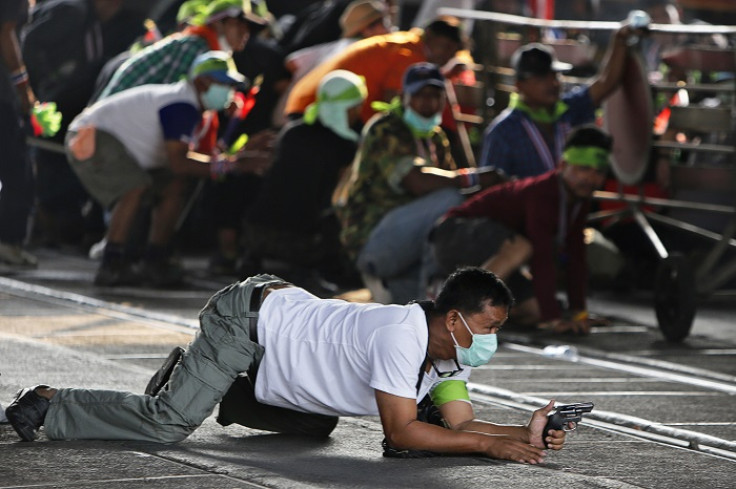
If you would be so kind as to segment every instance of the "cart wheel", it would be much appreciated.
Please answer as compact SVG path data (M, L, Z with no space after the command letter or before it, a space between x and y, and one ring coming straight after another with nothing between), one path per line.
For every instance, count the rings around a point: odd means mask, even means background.
M683 256L673 255L661 261L657 271L655 283L655 309L659 327L666 339L671 342L680 342L688 336L695 316L697 292L693 267L690 261Z

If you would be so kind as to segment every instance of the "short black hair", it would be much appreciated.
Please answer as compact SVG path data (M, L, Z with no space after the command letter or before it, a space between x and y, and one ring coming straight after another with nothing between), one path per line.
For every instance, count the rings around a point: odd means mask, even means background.
M452 309L457 309L468 314L477 313L483 310L485 304L489 299L493 306L504 306L508 309L514 305L514 296L504 282L491 272L478 267L463 267L452 273L446 280L435 301L434 308L435 313L445 314Z
M442 15L433 20L424 28L425 32L437 36L448 38L464 46L467 44L467 40L463 30L462 23L458 18L452 16Z
M613 142L612 136L593 124L586 124L574 128L568 135L565 142L564 149L571 147L589 146L601 148L609 152L612 150Z

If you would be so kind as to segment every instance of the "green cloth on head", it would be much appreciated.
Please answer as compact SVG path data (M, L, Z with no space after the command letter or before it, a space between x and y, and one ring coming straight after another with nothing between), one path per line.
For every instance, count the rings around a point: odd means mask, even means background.
M345 139L357 141L360 135L351 128L347 112L352 108L361 104L367 96L367 90L364 77L346 70L336 70L327 74L322 80L318 88L315 102L306 107L303 119L306 124L311 125L318 119L326 127Z
M379 101L375 101L371 102L371 108L378 112L387 112L400 113L402 106L401 98L399 96L395 96L390 102Z
M318 88L316 100L305 109L304 119L307 124L313 124L317 117L321 107L332 104L336 107L343 106L351 107L359 104L367 97L367 90L364 77L356 75L346 70L335 70L324 77Z
M460 400L470 402L469 394L467 388L466 382L462 380L447 380L440 383L430 392L430 396L434 404L438 407L451 401Z
M192 23L197 16L203 15L208 6L208 0L188 0L182 3L177 13L176 18L178 24L188 23Z
M542 108L540 109L533 109L522 101L518 93L512 93L510 97L509 106L510 108L519 110L525 113L535 122L550 124L556 122L569 108L567 104L559 100L556 103L552 112L550 112Z
M215 0L210 2L204 1L203 5L195 7L196 14L191 17L191 24L200 26L205 25L225 17L236 17L243 14L243 0Z
M599 171L605 172L608 168L609 164L609 152L602 148L594 146L571 146L563 151L562 158L566 163L570 165L591 167Z

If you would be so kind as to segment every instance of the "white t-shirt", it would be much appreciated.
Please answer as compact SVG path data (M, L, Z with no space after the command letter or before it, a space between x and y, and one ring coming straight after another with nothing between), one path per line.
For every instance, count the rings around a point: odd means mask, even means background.
M168 167L168 159L164 141L171 140L189 143L195 128L201 119L200 107L194 87L187 80L172 84L144 85L128 89L101 100L85 110L73 120L68 129L75 131L84 126L92 126L109 133L118 139L144 170Z
M419 396L416 387L420 367L427 355L428 329L425 313L417 303L407 306L351 303L335 299L322 300L298 287L273 290L266 298L260 310L258 325L258 338L265 351L258 373L255 389L256 398L263 403L301 411L331 415L379 415L374 393L376 389L401 397L421 399L437 379L433 371L426 373ZM463 370L466 379L470 369Z

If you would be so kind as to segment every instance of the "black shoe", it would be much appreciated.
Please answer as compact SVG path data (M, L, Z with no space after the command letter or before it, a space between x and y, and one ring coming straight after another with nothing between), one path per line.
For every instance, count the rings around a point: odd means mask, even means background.
M31 388L26 388L19 391L12 403L5 409L5 414L8 420L23 441L34 441L37 436L38 430L43 424L49 405L49 400L39 395L34 391L38 388L47 388L50 386L44 385L38 385Z
M99 286L114 286L139 285L143 282L140 274L130 263L124 262L118 263L103 263L99 268L94 279L94 285Z
M237 257L230 258L219 252L212 256L208 264L208 272L214 275L221 275L234 276L238 274L237 261Z
M180 264L168 258L167 260L153 261L144 260L143 265L143 279L154 287L177 287L185 284L184 275L184 271Z
M144 392L146 394L150 396L156 396L167 383L174 369L180 362L185 350L183 348L176 346L168 356L163 364L150 380Z

